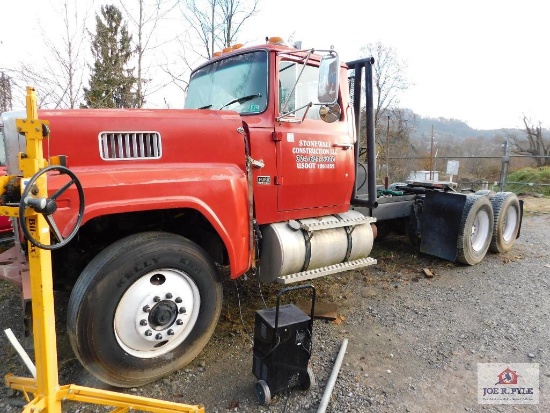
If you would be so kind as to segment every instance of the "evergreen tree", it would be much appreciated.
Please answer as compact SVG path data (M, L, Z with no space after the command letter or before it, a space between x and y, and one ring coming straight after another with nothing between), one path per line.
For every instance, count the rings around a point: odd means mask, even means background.
M92 108L123 108L136 107L138 103L138 98L133 90L136 84L136 78L133 74L133 69L127 69L128 62L132 57L131 42L132 38L127 29L127 24L123 21L121 12L113 5L101 6L101 16L96 15L96 32L93 36L91 50L95 60L91 76L89 89L84 88L85 107Z

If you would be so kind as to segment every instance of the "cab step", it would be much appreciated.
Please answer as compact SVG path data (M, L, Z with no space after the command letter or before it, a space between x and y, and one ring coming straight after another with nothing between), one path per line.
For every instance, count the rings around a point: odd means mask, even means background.
M358 226L359 225L375 223L377 218L362 216L364 217L354 218L342 219L338 221L320 221L312 223L304 223L294 220L289 221L289 225L296 230L301 229L309 232L335 228L348 227Z
M376 264L377 263L376 259L368 257L352 261L341 263L319 268L278 277L276 281L280 284L287 284L305 281L324 276L351 270Z

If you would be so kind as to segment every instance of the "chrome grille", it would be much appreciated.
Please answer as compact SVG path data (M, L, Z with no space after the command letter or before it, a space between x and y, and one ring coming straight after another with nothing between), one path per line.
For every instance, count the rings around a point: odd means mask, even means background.
M103 132L99 134L99 145L100 155L103 160L123 160L146 159L159 159L162 155L161 135L157 132Z

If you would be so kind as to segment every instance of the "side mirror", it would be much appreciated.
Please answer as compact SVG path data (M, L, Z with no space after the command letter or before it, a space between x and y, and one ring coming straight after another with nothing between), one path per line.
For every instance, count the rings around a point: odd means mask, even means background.
M339 84L339 60L338 55L334 52L332 52L322 57L320 64L318 88L318 99L320 104L331 105L337 102L338 98Z
M335 103L331 105L324 105L320 106L319 111L320 118L324 121L328 123L332 123L340 120L341 116L341 109L339 103Z

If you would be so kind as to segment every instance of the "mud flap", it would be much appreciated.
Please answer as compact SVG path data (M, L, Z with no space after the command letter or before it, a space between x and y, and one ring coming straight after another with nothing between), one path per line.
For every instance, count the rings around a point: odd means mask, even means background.
M455 261L457 256L457 240L464 207L466 200L466 196L462 194L438 192L427 192L424 202L422 217L422 231L420 249L421 252L451 261Z

